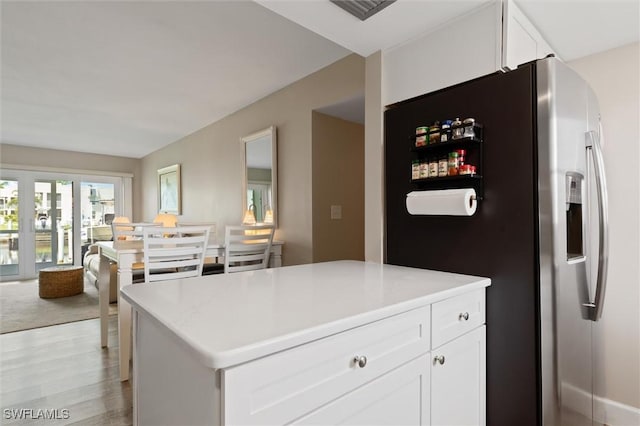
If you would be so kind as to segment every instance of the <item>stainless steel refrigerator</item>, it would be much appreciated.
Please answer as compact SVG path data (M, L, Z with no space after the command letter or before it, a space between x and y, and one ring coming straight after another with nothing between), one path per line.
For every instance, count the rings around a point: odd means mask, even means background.
M593 328L603 312L607 269L607 195L602 151L598 101L586 82L558 59L551 57L523 65L508 73L496 73L389 106L385 112L385 227L386 263L486 276L493 280L487 294L487 425L593 425L594 339ZM404 204L409 192L474 187L478 198L477 211L471 216L411 215ZM456 119L475 118L474 137L432 142L416 147L416 129ZM413 174L416 162L429 164L463 148L464 162L476 166L476 174L439 177ZM433 66L447 66L437 61Z

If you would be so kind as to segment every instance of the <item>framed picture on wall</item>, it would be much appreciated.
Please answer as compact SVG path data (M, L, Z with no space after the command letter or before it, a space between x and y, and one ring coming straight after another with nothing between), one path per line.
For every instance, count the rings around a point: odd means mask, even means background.
M158 169L158 209L159 213L165 213L179 215L181 214L180 167L179 164L173 165Z

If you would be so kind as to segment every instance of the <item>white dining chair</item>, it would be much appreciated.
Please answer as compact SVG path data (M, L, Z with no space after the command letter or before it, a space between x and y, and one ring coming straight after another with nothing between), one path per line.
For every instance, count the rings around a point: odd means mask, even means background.
M184 227L144 227L143 232L144 283L173 279L181 279L201 276L202 272L204 257L209 237L209 226L186 226Z
M217 256L213 257L209 257L205 256L202 275L207 275L220 274L224 272L224 266L221 262L220 264ZM217 226L216 222L178 222L175 226L206 226L210 228L208 246L216 245L218 244L217 235Z
M143 238L143 230L152 227L161 227L162 223L148 222L128 222L128 218L124 218L124 221L115 220L111 223L112 231L112 240L117 243L123 241L142 240ZM143 264L138 262L132 265L132 282L137 283L144 282L144 271Z
M267 268L275 229L273 225L241 225L237 226L226 226L225 231L225 246L224 269L225 274L230 273Z

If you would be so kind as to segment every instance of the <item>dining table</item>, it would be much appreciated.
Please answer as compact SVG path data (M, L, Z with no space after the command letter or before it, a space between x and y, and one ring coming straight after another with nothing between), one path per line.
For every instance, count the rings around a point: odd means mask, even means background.
M117 285L118 291L118 318L119 364L121 381L129 381L129 362L131 354L131 305L120 296L120 289L133 283L133 275L135 270L140 270L144 268L143 260L144 256L142 240L117 240L96 242L100 257L100 261L98 282L100 321L100 332L101 346L105 349L108 345L108 327L109 293L110 286ZM269 261L269 267L282 267L282 241L273 241ZM208 243L205 253L205 258L214 258L218 259L224 257L225 245L220 243ZM110 268L114 262L117 266L117 282L111 282Z

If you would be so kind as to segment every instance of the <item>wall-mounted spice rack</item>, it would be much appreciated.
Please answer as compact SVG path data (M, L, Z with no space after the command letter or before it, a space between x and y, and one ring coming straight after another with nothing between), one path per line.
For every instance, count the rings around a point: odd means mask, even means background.
M411 175L411 183L415 185L420 189L443 189L474 188L479 199L483 198L483 180L482 176L483 170L483 126L476 122L473 126L474 136L461 137L443 142L435 142L420 146L416 146L415 139L426 135L429 141L429 134L422 134L412 135L409 139L411 143L410 149L412 154ZM464 163L467 167L459 167L455 170L453 152L464 155ZM475 166L475 173L469 174L470 165ZM443 175L443 161L446 161L446 175ZM434 170L434 159L438 164L438 169ZM416 162L418 166L418 173L416 174ZM460 174L461 170L465 174ZM450 168L454 169L454 173Z

